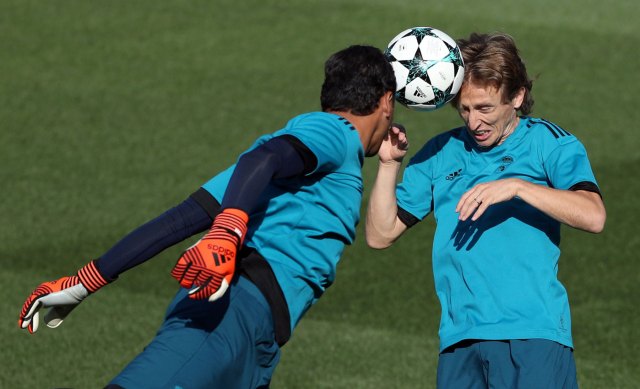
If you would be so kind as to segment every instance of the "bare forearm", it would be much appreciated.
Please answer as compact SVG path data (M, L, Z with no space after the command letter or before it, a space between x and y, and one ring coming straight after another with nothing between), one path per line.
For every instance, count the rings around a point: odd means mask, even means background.
M381 162L379 168L370 196L367 212L366 229L366 239L369 246L373 248L381 249L389 246L408 228L397 218L397 207L395 191L398 173L402 163L395 161L385 163Z
M519 198L553 218L565 224L578 229L594 233L600 233L604 227L606 216L605 208L599 194L581 190L577 191L561 190L550 188L524 181L521 181L518 187L517 194Z
M475 221L483 215L486 210L494 204L510 200L516 197L522 200L560 222L575 228L594 233L602 232L606 218L606 213L603 202L598 193L581 190L576 191L555 189L516 178L510 178L478 184L463 194L456 208L460 220L466 220L470 218Z

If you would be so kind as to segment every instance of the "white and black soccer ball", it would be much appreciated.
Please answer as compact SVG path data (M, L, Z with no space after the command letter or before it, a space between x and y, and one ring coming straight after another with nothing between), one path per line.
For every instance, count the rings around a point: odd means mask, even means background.
M456 96L461 86L464 75L464 65L462 55L459 48L454 40L444 32L430 27L413 27L402 32L392 39L384 53L394 70L397 84L395 95L396 101L410 109L420 111L430 111L440 108Z

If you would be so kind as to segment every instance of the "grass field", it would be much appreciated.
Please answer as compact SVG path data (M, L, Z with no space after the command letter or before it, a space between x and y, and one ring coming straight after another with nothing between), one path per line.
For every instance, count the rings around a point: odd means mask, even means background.
M0 238L1 263L0 388L100 388L152 338L176 285L168 273L187 243L171 248L88 299L58 330L43 329L31 337L16 326L22 302L38 283L72 273L92 257L99 256L126 233L184 198L228 163L258 135L278 129L294 114L318 109L323 61L332 53L354 42L384 46L397 33L410 26L431 25L459 38L473 31L506 31L516 38L532 75L536 75L534 115L552 120L579 137L586 145L607 205L608 221L604 234L593 235L564 228L560 273L571 299L579 380L582 388L637 388L640 384L640 316L635 304L640 294L638 206L640 154L638 95L640 61L635 51L640 44L640 5L635 1L603 2L592 0L517 2L498 0L490 2L381 0L111 1L0 0L0 180L2 187ZM433 388L437 360L439 308L433 289L430 256L433 221L430 217L389 250L375 251L365 246L361 223L357 243L346 251L334 285L301 323L284 352L272 384L273 388ZM408 129L415 149L429 137L458 124L457 114L448 108L432 113L411 112L399 107L397 117ZM371 184L377 164L373 158L365 164L365 184Z

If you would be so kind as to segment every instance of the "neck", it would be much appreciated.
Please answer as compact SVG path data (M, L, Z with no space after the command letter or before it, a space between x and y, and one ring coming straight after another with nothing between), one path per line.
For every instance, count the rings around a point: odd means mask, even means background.
M356 115L349 112L343 112L329 111L329 112L343 117L349 121L356 129L366 157L374 156L378 151L384 135L388 131L391 119L387 116L386 120L383 118L384 112L380 107L372 113L367 115Z
M496 145L499 145L503 143L507 138L509 136L514 132L520 120L518 116L516 115L514 119L508 124L506 129L504 133Z
M363 146L367 144L371 136L372 131L365 130L373 127L373 125L367 120L369 116L361 116L355 115L349 112L343 111L326 111L329 113L337 115L342 117L349 121L355 128L358 133Z

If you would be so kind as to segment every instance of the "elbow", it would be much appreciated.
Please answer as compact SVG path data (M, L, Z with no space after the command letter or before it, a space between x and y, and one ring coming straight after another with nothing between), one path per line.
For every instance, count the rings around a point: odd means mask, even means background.
M386 239L383 236L374 234L367 231L365 234L366 242L369 247L375 249L383 249L387 248L391 246L393 242L392 240Z
M591 225L591 229L590 227L589 232L597 234L603 232L606 221L606 212L603 207L603 209L594 216Z
M366 241L368 246L371 248L376 249L383 249L387 248L392 245L391 244L391 243L384 242L380 240L376 239L371 239L367 237Z
M596 234L601 233L604 229L605 224L607 216L606 211L602 203L597 209L590 213L589 218L587 224L584 228L585 231Z
M395 222L381 224L377 224L368 219L365 228L365 236L367 245L371 248L376 249L384 249L389 247L403 234L407 227L396 218Z
M590 196L591 201L591 205L582 209L582 229L588 232L596 234L601 233L604 229L607 216L606 209L600 195L596 193L591 192L586 195Z

